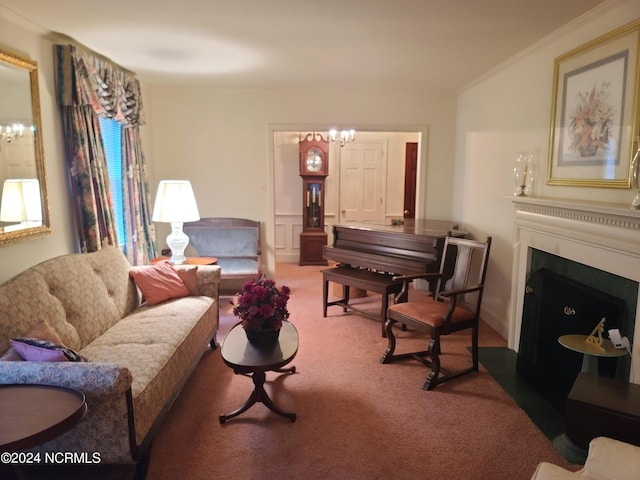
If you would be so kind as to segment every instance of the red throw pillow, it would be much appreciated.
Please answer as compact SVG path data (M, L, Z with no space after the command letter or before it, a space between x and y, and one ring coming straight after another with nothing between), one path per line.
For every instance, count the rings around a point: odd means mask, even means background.
M189 295L189 291L171 263L167 262L161 262L155 265L135 268L130 270L129 274L141 291L148 305L154 305L172 298L184 297Z
M178 268L175 270L189 291L190 295L195 296L200 295L197 285L197 266L191 266Z

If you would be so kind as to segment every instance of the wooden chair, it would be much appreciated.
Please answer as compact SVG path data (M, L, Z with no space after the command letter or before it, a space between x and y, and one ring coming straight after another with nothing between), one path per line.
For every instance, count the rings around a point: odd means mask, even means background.
M412 357L432 368L424 384L424 390L432 390L439 384L467 373L478 370L478 330L480 309L491 242L491 236L484 242L460 238L446 237L440 269L438 273L399 276L405 283L403 292L398 295L403 295L412 280L419 278L430 280L436 280L432 298L395 304L387 309L385 327L388 340L388 347L381 359L380 363L389 363L395 360ZM464 329L471 329L472 357L472 366L462 370L451 372L441 367L439 356L441 352L440 337ZM431 335L427 350L394 355L396 340L392 327L397 322L410 328Z

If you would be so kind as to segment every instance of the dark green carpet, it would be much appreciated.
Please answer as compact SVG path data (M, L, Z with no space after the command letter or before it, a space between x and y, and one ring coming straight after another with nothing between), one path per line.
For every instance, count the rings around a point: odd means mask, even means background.
M564 432L564 416L516 372L517 352L504 347L479 347L479 361L500 385L526 413L540 430L551 440Z

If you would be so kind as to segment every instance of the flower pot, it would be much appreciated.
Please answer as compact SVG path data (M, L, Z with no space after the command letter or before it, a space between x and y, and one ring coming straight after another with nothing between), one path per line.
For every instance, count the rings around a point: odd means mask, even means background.
M248 340L251 345L260 350L266 350L273 349L277 345L279 336L280 330L254 330L247 329L245 332Z

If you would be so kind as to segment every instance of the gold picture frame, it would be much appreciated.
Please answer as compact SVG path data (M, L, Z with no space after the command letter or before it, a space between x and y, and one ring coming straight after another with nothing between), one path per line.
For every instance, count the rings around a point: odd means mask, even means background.
M630 163L635 150L634 143L639 131L638 119L640 71L640 20L636 20L556 58L554 64L554 76L549 143L547 184L577 186L623 188L630 188Z

